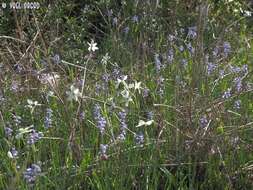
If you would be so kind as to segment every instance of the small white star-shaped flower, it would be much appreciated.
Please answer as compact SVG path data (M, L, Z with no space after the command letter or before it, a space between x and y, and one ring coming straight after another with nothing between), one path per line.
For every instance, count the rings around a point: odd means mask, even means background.
M128 76L126 75L124 75L121 80L119 77L116 82L116 87L117 89L122 82L125 88L126 87L128 86L125 81L127 80Z
M70 101L73 100L78 101L78 98L82 96L82 95L78 88L76 88L72 85L70 88L70 89L71 90L66 92L68 96L68 100Z
M137 92L140 93L141 87L141 82L139 82L135 81L135 85L134 86L135 90L139 91Z
M93 51L94 52L100 48L97 47L97 43L94 42L94 40L91 40L91 42L87 44L89 45L88 51L91 51L89 52Z
M140 93L141 87L141 82L139 82L135 81L135 82L131 84L130 83L128 87L129 89L134 88L135 92L137 89L138 93Z
M150 120L146 122L142 120L141 119L136 127L147 126L149 126L154 123L154 120Z

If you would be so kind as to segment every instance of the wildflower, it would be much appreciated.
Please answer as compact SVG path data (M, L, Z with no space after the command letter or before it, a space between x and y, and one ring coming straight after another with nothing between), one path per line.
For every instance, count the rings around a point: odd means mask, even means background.
M240 109L241 105L241 100L236 100L234 103L234 108L236 109Z
M125 86L127 86L127 85L125 81L127 80L128 76L127 75L123 75L122 77L117 79L116 86L117 89L121 83Z
M23 71L23 67L19 64L15 64L14 66L14 70L18 73L21 73Z
M135 92L137 90L140 95L141 86L141 82L139 82L135 81L134 84L130 84L128 87L131 89L132 88L134 88Z
M119 112L119 118L121 123L125 123L126 119L126 116L127 114L125 110L123 110Z
M97 123L97 127L100 131L101 134L103 134L105 130L106 124L107 124L106 120L102 115L100 110L101 108L97 103L94 108L94 110L93 114L95 119Z
M53 113L52 109L48 108L46 110L46 115L44 124L45 128L49 128L52 127L52 113Z
M12 81L12 83L10 89L14 92L18 92L19 89L21 84L19 83L21 82L16 81Z
M235 83L235 87L238 93L239 92L240 92L242 88L242 78L238 77L236 77L233 82Z
M147 119L149 120L153 120L154 116L154 115L153 111L149 111L148 113L147 111Z
M226 99L230 97L231 97L231 88L227 89L227 91L225 91L222 97L222 98Z
M150 90L148 88L144 88L143 91L143 96L144 98L148 97Z
M160 86L157 92L160 97L162 97L164 94L164 89L161 87Z
M161 60L160 62L159 54L155 54L155 64L156 72L159 73L161 69L162 65Z
M179 51L182 52L184 51L184 46L182 45L179 46Z
M82 97L82 95L78 88L75 88L74 85L71 85L70 89L71 90L66 92L68 96L68 98L66 98L70 101L73 100L78 101L78 98Z
M94 108L94 112L93 112L95 119L99 118L101 116L100 109L101 109L99 105L97 103Z
M104 117L100 117L97 121L97 127L101 130L99 131L103 134L105 130L106 124L107 123L105 118Z
M195 26L191 27L189 27L188 30L188 37L192 39L196 38L197 34L197 27Z
M216 67L216 65L210 62L208 63L207 64L207 73L208 75L212 74L213 70L214 71Z
M119 139L121 141L125 140L126 134L126 127L127 129L126 118L127 114L125 110L124 110L120 112L119 113L120 129L120 133L118 137L116 138Z
M225 56L229 56L228 55L231 51L231 46L229 42L224 42L223 45L223 51Z
M124 141L126 138L126 131L124 130L122 130L118 136L117 139L120 141Z
M141 119L136 127L147 126L149 126L153 124L154 122L154 120L150 120L146 122L142 120Z
M157 80L157 84L159 85L163 85L164 80L165 81L164 77L160 76L159 77Z
M137 134L135 134L135 140L136 144L143 146L144 140L144 135L141 133Z
M130 29L128 26L124 28L123 32L126 34L128 34Z
M31 107L39 105L38 102L39 101L33 101L29 99L27 99L28 107L29 107L33 108Z
M241 68L239 67L234 66L230 65L229 66L230 72L233 73L237 73L241 72Z
M201 117L200 120L200 125L202 128L206 127L208 123L208 119L207 119L206 115L205 115Z
M132 20L134 23L138 23L139 21L139 17L136 15L135 14L132 18Z
M13 131L14 130L8 127L6 127L4 128L5 134L7 137L13 136L12 135Z
M120 112L119 113L119 117L121 130L125 130L127 127L126 120L126 116L127 114L125 110L124 110Z
M41 172L41 170L40 166L36 164L32 164L31 167L27 168L25 172L23 174L24 178L26 181L26 182L30 184L35 182L35 181L38 175L39 176Z
M110 75L106 73L102 75L102 79L104 83L108 83L110 79Z
M38 78L41 83L45 85L50 85L48 86L56 87L59 81L60 76L57 73L53 72L52 73L48 73L39 75Z
M120 76L120 70L118 68L114 68L112 74L113 79L115 80L119 78Z
M43 137L43 133L41 132L35 132L37 131L33 129L29 135L27 141L28 144L30 145L34 144Z
M18 158L18 152L15 148L14 146L9 152L8 150L7 156L12 159L14 159Z
M189 51L191 55L195 53L195 49L196 48L192 47L191 43L187 43L189 44L186 44L187 48Z
M55 64L59 64L61 61L59 54L55 54L53 58L52 59Z
M27 99L27 101L28 105L25 106L31 109L31 113L33 113L33 112L35 108L35 107L40 106L42 105L37 102L39 101L34 101L30 99Z
M93 39L92 39L90 43L88 43L89 46L88 50L89 52L93 51L94 52L100 48L97 47L97 43L95 43Z
M168 39L170 42L173 42L176 37L173 35L169 34Z
M251 17L252 16L252 12L250 11L244 10L244 16L247 17Z
M84 120L85 119L85 115L86 115L84 111L82 111L79 116L80 120Z
M246 64L244 64L241 69L243 71L241 72L248 73L248 65Z
M174 53L173 49L170 49L168 53L167 59L169 63L173 63L172 62L174 59Z
M31 128L35 127L32 125L31 126L24 128L20 128L19 127L18 132L15 137L17 139L18 139L22 138L24 134L30 133L34 130Z

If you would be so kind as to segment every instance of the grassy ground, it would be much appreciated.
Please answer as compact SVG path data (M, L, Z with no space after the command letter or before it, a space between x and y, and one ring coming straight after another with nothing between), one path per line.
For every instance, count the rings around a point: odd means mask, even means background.
M40 8L36 10L12 10L7 8L1 10L0 31L0 151L0 189L151 189L252 189L253 149L252 145L253 109L253 63L252 18L250 5L243 1L188 1L105 1L101 0L88 2L70 1L56 1L50 5L45 1L40 1Z

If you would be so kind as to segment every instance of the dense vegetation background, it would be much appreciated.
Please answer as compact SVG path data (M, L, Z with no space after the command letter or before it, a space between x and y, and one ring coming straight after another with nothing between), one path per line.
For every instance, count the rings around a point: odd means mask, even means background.
M0 166L0 189L164 189L253 189L253 73L253 33L252 1L236 0L109 0L72 1L68 0L39 0L40 6L37 10L8 8L10 2L6 0L7 8L0 9Z

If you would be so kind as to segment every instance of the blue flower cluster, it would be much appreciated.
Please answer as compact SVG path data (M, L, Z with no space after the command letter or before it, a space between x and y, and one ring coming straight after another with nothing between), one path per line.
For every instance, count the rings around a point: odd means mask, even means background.
M100 131L101 134L103 134L105 130L106 124L107 124L106 119L102 116L101 112L101 108L97 103L94 108L94 113L93 111L94 117L97 123L97 127Z
M25 180L26 180L27 183L31 183L30 184L35 182L37 176L41 173L41 169L39 165L35 164L32 164L31 167L27 168L26 171L24 171L23 175Z

